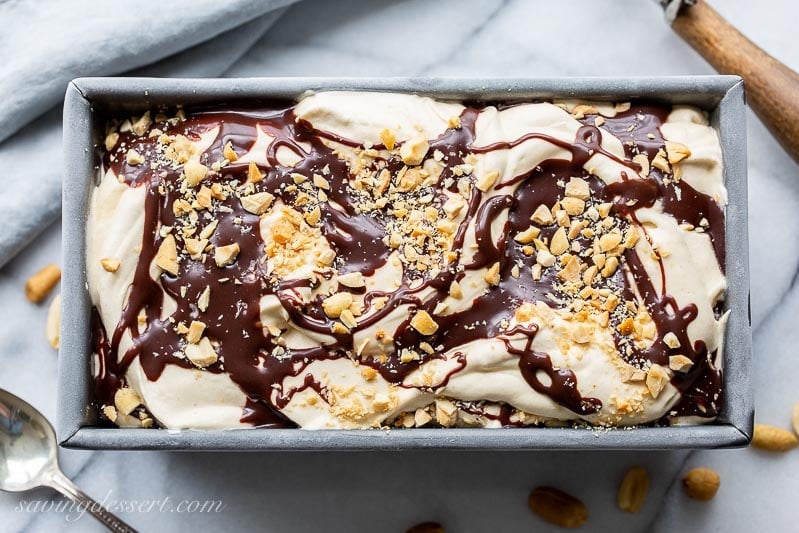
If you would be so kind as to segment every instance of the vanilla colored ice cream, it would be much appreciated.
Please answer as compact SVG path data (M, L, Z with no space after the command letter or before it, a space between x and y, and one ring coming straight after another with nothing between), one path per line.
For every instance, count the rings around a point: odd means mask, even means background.
M625 426L649 423L698 423L715 419L721 406L726 196L719 139L701 110L641 103L535 102L506 105L465 105L406 94L363 92L321 92L295 102L160 110L112 121L107 129L100 176L92 195L87 231L87 273L93 306L95 400L103 419L125 427L207 428L264 427L340 428L565 425Z

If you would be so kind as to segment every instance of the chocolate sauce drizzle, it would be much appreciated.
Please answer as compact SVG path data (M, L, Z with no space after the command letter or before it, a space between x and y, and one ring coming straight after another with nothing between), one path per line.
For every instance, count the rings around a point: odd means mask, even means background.
M571 143L533 132L513 141L475 147L475 123L482 107L473 105L462 112L460 128L451 128L430 143L429 158L436 151L443 153L445 166L436 186L430 187L440 210L456 166L463 163L467 155L511 148L531 139L541 139L570 151L573 158L547 160L531 171L496 186L498 190L520 183L515 193L496 196L482 203L482 193L473 187L464 219L455 235L452 251L460 251L471 226L479 248L465 269L474 270L500 263L500 284L477 297L466 311L435 317L440 329L432 336L421 336L406 319L394 334L394 349L383 358L358 357L353 354L353 334L376 323L402 304L431 313L448 294L450 285L465 275L454 268L445 268L435 277L407 271L400 287L392 292L373 291L365 295L364 315L351 333L330 333L334 322L323 313L319 300L306 304L295 292L309 281L273 281L267 274L258 217L244 210L235 195L214 202L214 217L219 223L210 241L216 247L237 242L241 250L235 262L220 271L210 254L198 261L183 260L177 277L164 272L153 280L149 268L163 239L158 229L176 224L171 204L181 196L175 187L181 171L125 163L124 151L132 147L149 158L155 157L156 139L124 133L103 161L131 186L146 188L144 239L129 298L118 325L107 335L95 311L93 344L100 361L95 390L97 405L111 404L130 364L137 358L149 380L157 380L168 364L194 368L182 355L186 340L175 332L174 323L203 320L206 336L215 341L219 360L204 371L227 374L248 395L241 421L263 427L291 427L295 425L280 412L298 391L312 388L324 399L328 391L305 370L311 361L349 357L378 371L388 381L403 387L406 376L428 361L476 339L503 338L509 353L518 356L520 372L532 388L575 413L586 415L600 411L600 399L581 396L574 372L554 366L548 354L531 349L537 328L506 328L516 309L522 302L546 301L544 295L555 291L555 274L549 268L538 281L531 274L535 260L509 244L509 236L529 228L531 214L541 205L550 206L564 197L562 183L572 177L587 179L596 198L612 202L615 214L636 225L635 210L661 202L663 211L680 221L698 225L703 218L709 222L708 232L720 265L724 264L724 217L718 203L683 182L664 184L664 175L655 168L647 179L625 179L608 186L582 168L589 159L599 152L637 172L637 166L628 159L637 153L653 155L665 144L658 128L669 110L658 105L635 105L629 110L605 121L604 128L624 142L627 159L617 157L601 147L602 132L587 118ZM260 169L265 179L255 185L255 192L267 191L293 206L292 173L323 173L330 182L329 197L336 209L322 202L321 230L335 252L338 273L361 272L367 277L386 263L391 251L385 242L387 213L358 213L348 165L334 153L331 142L362 149L359 143L314 129L310 124L295 119L291 102L263 102L252 108L231 109L220 106L188 111L186 122L157 125L170 135L182 134L192 138L219 126L215 140L201 157L204 164L223 159L223 147L229 142L239 155L251 150L260 130L274 137L265 154L269 165ZM696 363L690 372L672 379L683 395L674 414L716 417L721 400L721 370L712 367L713 356L701 341L692 346L685 331L698 312L693 303L681 309L670 295L657 293L635 252L627 251L621 269L610 279L631 299L640 294L657 327L658 336L652 346L623 356L639 368L647 362L667 364L672 351L661 341L665 332L675 332L683 347L678 351ZM265 295L276 295L295 327L332 336L331 343L305 350L286 350L261 326L259 301ZM247 165L235 162L208 176L203 184L246 182ZM300 158L295 167L281 166L276 152L287 148ZM436 387L441 387L466 364L465 355L455 351L456 367ZM202 313L195 302L207 286L212 295L208 309ZM421 358L409 363L399 361L402 348L416 349ZM287 376L302 377L300 387L283 391L282 384ZM508 218L499 235L492 234L492 223L505 212ZM164 294L175 300L178 309L164 317ZM403 163L394 158L378 162L394 173ZM132 336L133 346L123 354L118 351L124 334ZM550 239L558 226L542 227L542 238ZM436 348L432 355L418 349L423 341ZM502 408L502 425L511 425L508 409ZM373 306L377 298L388 298L380 310ZM522 336L523 348L508 338ZM518 278L510 275L515 265L521 270ZM547 385L540 378L542 373L549 377Z

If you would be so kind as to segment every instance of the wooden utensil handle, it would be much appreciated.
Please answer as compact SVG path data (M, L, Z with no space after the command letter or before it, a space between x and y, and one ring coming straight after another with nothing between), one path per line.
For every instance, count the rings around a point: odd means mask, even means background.
M696 50L720 73L740 75L745 81L748 101L750 106L766 125L778 141L795 161L799 163L799 75L764 51L740 33L703 0L699 0L695 5L683 8L673 23L673 29Z

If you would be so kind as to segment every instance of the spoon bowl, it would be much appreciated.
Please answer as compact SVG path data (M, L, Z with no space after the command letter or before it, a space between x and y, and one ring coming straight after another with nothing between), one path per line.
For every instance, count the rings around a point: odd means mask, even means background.
M109 530L122 533L135 533L135 530L107 510L76 487L61 471L58 465L57 440L52 426L42 414L28 403L7 391L0 389L0 490L8 492L21 492L44 486L48 486L58 491L101 521Z
M58 469L56 439L52 426L39 412L28 403L0 388L0 490L11 492L22 492L41 486L51 470Z

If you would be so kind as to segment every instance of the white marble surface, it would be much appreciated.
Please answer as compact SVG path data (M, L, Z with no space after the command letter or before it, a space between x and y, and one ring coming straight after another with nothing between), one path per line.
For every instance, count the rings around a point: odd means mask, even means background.
M526 507L526 495L535 485L552 484L573 492L590 506L589 531L746 531L757 525L763 531L795 531L794 502L799 486L799 451L778 457L752 450L727 451L608 453L522 453L244 454L61 452L64 470L88 492L102 499L145 500L222 500L227 507L220 513L136 512L120 513L142 531L177 530L350 531L399 531L421 520L440 520L451 531L549 531ZM231 75L392 75L495 76L707 74L713 71L666 27L652 2L571 0L328 1L306 0L296 6L226 74ZM748 122L753 320L755 328L755 370L757 419L786 427L791 405L799 400L796 380L799 370L794 338L799 307L799 169L780 149L753 115ZM27 276L46 262L59 261L60 231L56 223L0 273L0 386L24 397L52 418L55 413L56 356L43 339L46 307L33 306L24 299L22 287ZM793 68L799 70L799 49L795 29L799 5L789 0L772 0L754 4L746 0L715 0L714 6L760 45ZM101 531L90 518L54 512L39 513L20 510L26 501L51 499L45 490L25 495L0 494L0 531ZM615 490L625 468L636 463L648 466L654 485L641 514L628 516L615 509ZM723 486L713 502L701 505L685 498L676 479L690 465L706 465L720 471Z

